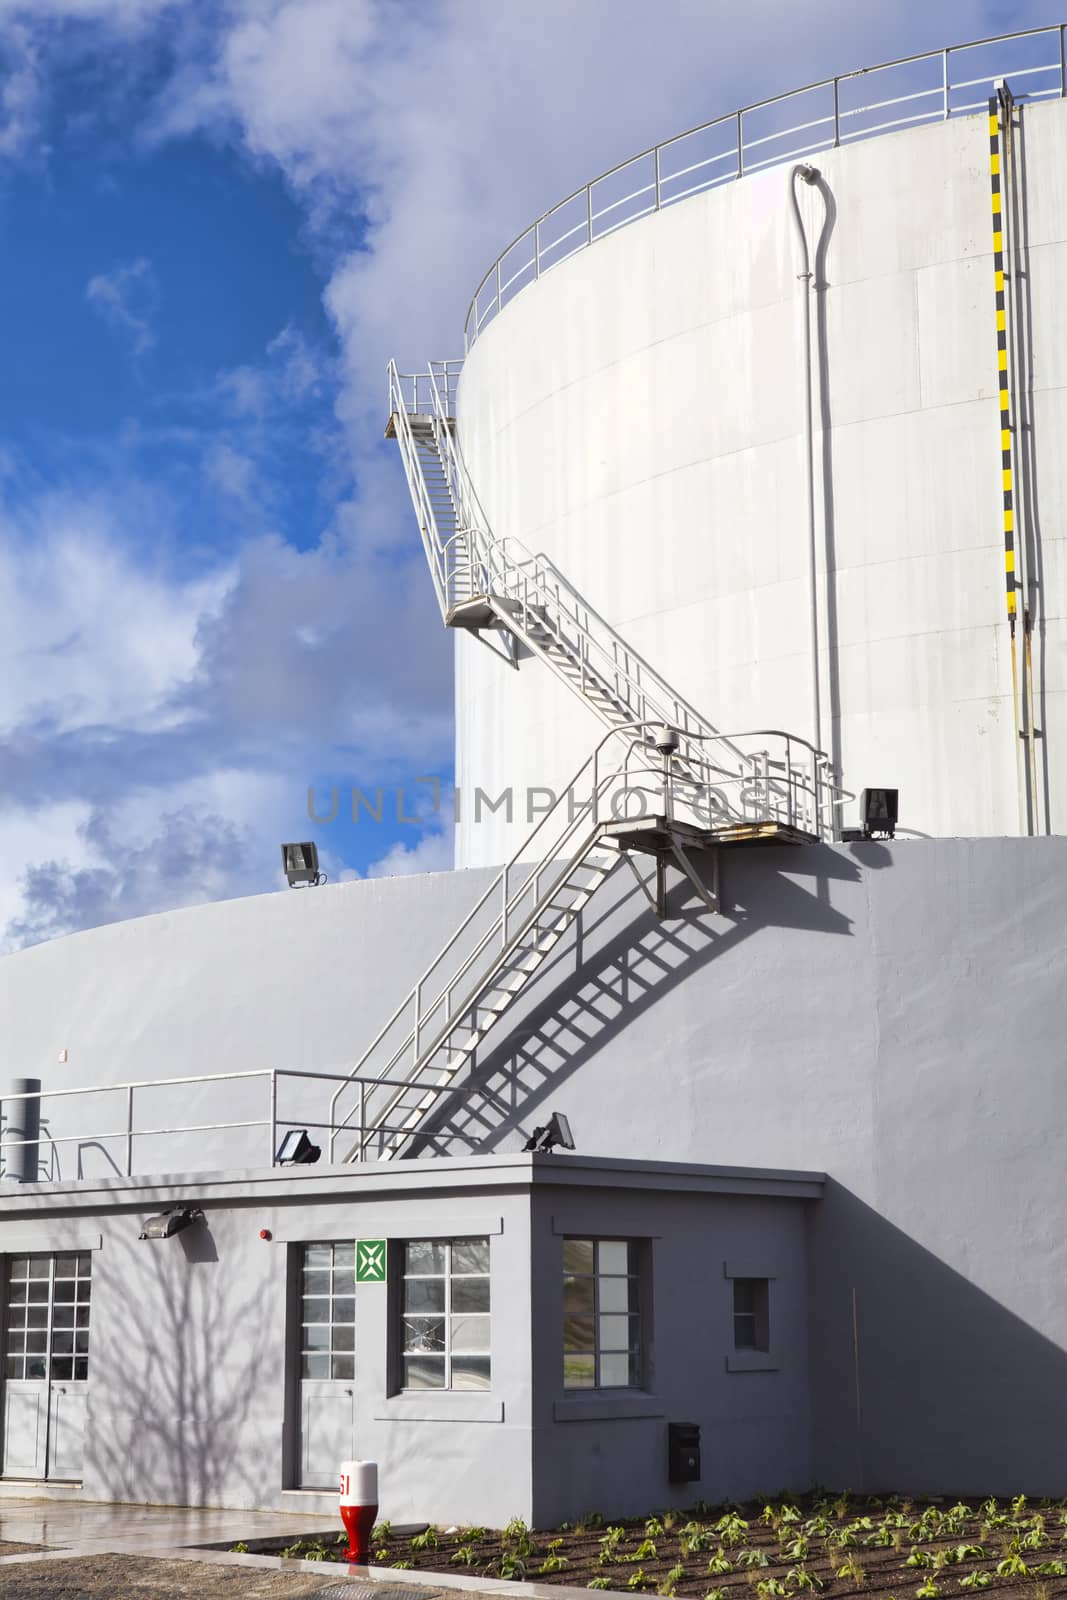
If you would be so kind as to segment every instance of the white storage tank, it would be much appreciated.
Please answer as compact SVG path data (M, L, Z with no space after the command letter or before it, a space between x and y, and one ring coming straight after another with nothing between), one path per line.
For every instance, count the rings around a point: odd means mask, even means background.
M809 293L819 733L847 788L898 786L901 835L1003 835L1064 829L1065 574L1067 382L1067 107L1059 92L1014 108L1011 157L1004 149L1004 205L1018 208L1008 247L1007 328L1011 343L1017 602L1015 705L1008 619L988 94L994 82L969 90L973 110L814 152L815 182L794 178L788 159L670 203L671 148L658 154L663 201L590 242L580 211L597 206L597 186L538 228L541 261L535 277L531 243L515 246L477 298L458 395L457 437L492 531L549 556L593 607L721 731L781 727L811 740L815 734L804 344ZM474 636L459 634L457 681L458 865L500 862L528 833L527 791L563 785L604 731L586 706L535 660L511 668ZM790 195L796 190L814 274L810 291ZM475 804L477 788L493 798L510 789L513 816ZM544 248L574 213L577 242ZM1024 612L1033 620L1028 681ZM652 168L634 164L630 189Z

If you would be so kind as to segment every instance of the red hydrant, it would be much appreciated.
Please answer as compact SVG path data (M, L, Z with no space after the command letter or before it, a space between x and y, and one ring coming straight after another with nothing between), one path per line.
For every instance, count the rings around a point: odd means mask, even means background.
M363 1565L369 1563L371 1536L378 1512L378 1494L377 1463L369 1461L346 1461L341 1464L339 1504L341 1518L348 1536L349 1546L345 1553L346 1561Z

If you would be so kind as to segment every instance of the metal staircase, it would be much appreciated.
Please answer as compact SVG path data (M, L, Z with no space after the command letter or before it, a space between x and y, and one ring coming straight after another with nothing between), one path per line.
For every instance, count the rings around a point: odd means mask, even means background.
M606 878L623 862L632 868L658 914L664 914L665 861L673 858L712 911L718 903L688 859L687 848L772 840L798 842L833 837L834 808L841 801L826 757L806 742L779 731L723 735L682 699L582 598L548 559L491 534L456 444L453 399L460 363L440 362L414 377L389 369L391 413L386 435L398 441L438 602L446 625L519 639L580 697L608 730L597 747L457 928L335 1093L330 1108L331 1156L347 1133L357 1136L340 1158L348 1161L404 1155L444 1096L464 1092L464 1078L482 1041L523 992ZM656 861L656 894L651 894L632 858L643 855Z

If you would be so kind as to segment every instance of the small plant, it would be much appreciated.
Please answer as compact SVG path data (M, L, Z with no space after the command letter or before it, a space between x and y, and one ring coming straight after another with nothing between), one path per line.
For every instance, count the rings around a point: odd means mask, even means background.
M505 1527L502 1537L506 1539L526 1539L530 1532L522 1518L516 1517L510 1520Z
M638 1567L636 1571L629 1576L626 1583L626 1588L631 1591L641 1589L647 1584L648 1580L642 1568Z
M935 1600L942 1592L941 1587L929 1576L915 1592L917 1600Z
M698 1524L690 1523L681 1533L679 1541L680 1549L682 1554L693 1554L701 1552L711 1547L714 1542L714 1537L710 1532L705 1530Z
M409 1560L401 1559L390 1564L393 1570L408 1570L413 1568L414 1563Z
M992 1582L991 1575L987 1572L978 1570L958 1580L961 1589L972 1590L988 1587Z
M412 1537L411 1542L411 1549L419 1551L438 1548L439 1542L436 1532L433 1527L428 1527L425 1531Z
M756 1584L756 1592L762 1596L784 1596L788 1594L786 1586L779 1580L775 1578L769 1578Z
M525 1559L514 1552L509 1551L502 1555L499 1565L499 1576L503 1579L514 1579L521 1580L526 1578L527 1567Z
M663 1536L666 1531L663 1521L658 1517L652 1516L644 1524L646 1534L648 1538L652 1539Z
M473 1544L485 1539L487 1531L484 1527L476 1526L472 1526L461 1531L461 1538L465 1541Z
M714 1588L706 1592L704 1600L727 1600L727 1590L720 1588Z
M1027 1576L1029 1570L1023 1557L1017 1550L1010 1553L997 1564L996 1571L999 1576L1018 1576L1023 1577Z
M249 1549L248 1545L245 1541L240 1541L231 1547L231 1553L248 1553Z
M604 1526L604 1518L602 1514L597 1511L587 1512L583 1517L582 1520L586 1528L598 1528Z
M449 1557L449 1563L469 1567L473 1564L475 1557L475 1551L473 1543L467 1543L458 1546Z
M632 1562L639 1562L645 1559L653 1560L657 1558L657 1547L652 1539L646 1538L639 1544L634 1552L623 1559Z
M281 1551L282 1558L289 1559L300 1559L310 1561L320 1561L330 1559L328 1552L322 1539L306 1541L296 1541Z
M602 1576L598 1576L591 1579L586 1585L587 1589L591 1589L602 1590L610 1587L609 1578Z
M932 1558L927 1550L916 1547L911 1550L904 1563L904 1567L915 1568L928 1568L932 1566Z
M545 1574L559 1571L570 1564L567 1558L555 1552L546 1556L539 1570L540 1574ZM563 1541L556 1541L557 1544Z
M792 1583L796 1589L820 1590L824 1586L821 1579L802 1565L792 1567L787 1573L786 1578L787 1583Z
M677 1584L685 1578L686 1570L683 1564L679 1563L671 1568L657 1589L659 1595L672 1598L676 1592Z
M598 1560L600 1564L608 1564L614 1562L618 1557L617 1553L622 1542L625 1537L625 1528L612 1524L598 1541L602 1548Z
M799 1534L783 1547L783 1552L786 1557L795 1560L802 1560L809 1555L809 1538L803 1534Z
M761 1549L754 1547L746 1547L737 1553L736 1560L739 1565L750 1567L765 1567L770 1564L767 1556Z
M864 1583L866 1576L865 1571L854 1554L850 1553L846 1558L844 1562L834 1569L836 1577L840 1579L849 1579L857 1583Z
M743 1543L748 1530L748 1523L735 1512L729 1512L720 1518L715 1527L721 1538L723 1544L731 1545Z
M384 1520L374 1525L371 1536L372 1543L376 1546L386 1546L392 1538L392 1529L390 1520Z
M1031 1573L1046 1576L1067 1576L1067 1564L1059 1560L1050 1560L1030 1567Z
M708 1561L707 1572L712 1575L722 1575L730 1572L734 1569L732 1563L726 1555L721 1543L716 1552Z

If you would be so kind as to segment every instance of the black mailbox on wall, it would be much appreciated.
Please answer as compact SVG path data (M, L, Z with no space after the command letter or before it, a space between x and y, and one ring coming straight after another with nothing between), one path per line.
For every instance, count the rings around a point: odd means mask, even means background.
M669 1481L673 1483L695 1482L701 1478L700 1443L700 1425L689 1423L669 1423L668 1431Z

